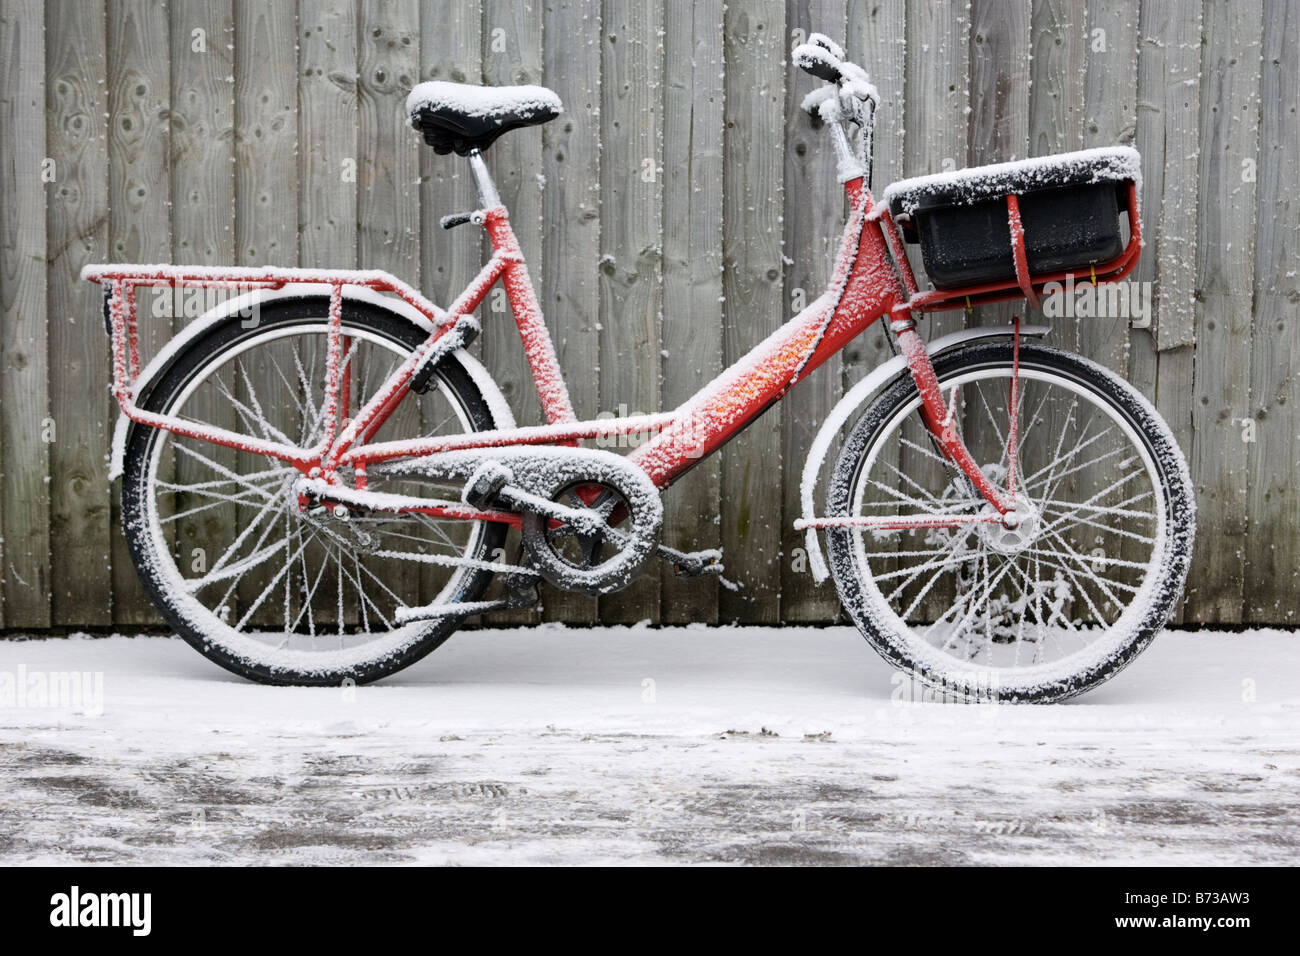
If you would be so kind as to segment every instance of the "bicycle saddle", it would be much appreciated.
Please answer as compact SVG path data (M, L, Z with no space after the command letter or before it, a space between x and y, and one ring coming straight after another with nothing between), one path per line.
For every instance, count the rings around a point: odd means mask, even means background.
M441 81L432 81L418 84L407 97L406 107L410 124L422 132L426 141L439 155L454 152L463 156L474 150L484 150L502 134L513 129L548 122L564 111L559 97L552 90L533 85L490 87Z

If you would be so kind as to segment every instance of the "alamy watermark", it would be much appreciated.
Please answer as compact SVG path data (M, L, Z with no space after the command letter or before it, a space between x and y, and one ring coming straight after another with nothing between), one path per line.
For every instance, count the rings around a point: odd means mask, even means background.
M1134 327L1141 328L1149 327L1151 323L1153 294L1151 282L1109 282L1095 283L1089 278L1076 282L1074 275L1067 275L1065 282L1049 282L1043 287L1042 310L1046 318L1128 318Z
M82 891L79 886L73 885L67 893L55 893L50 900L51 910L49 920L51 926L68 928L87 927L112 927L129 928L136 937L151 935L152 894L147 892L94 893Z
M41 708L78 710L90 716L102 716L104 672L58 671L29 670L24 664L19 664L14 671L0 670L0 709Z
M237 285L229 287L200 284L187 284L178 282L168 286L163 286L155 291L151 304L151 314L156 318L198 318L217 309L238 298L257 291L258 287ZM257 327L258 321L258 302L251 297L230 313L241 317L243 326L247 328Z
M597 414L596 421L603 423L593 440L598 448L634 449L664 433L671 434L673 445L679 453L688 458L700 458L707 452L712 434L706 417L688 414L669 420L659 416L638 412L629 412L628 405L620 403L616 412L604 411Z

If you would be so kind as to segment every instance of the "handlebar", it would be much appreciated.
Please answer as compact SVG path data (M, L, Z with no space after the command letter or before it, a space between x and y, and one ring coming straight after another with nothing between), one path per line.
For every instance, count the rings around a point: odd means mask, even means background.
M879 102L879 93L862 68L844 58L844 50L825 34L811 33L806 42L795 47L791 53L795 65L828 84L809 94L800 105L811 117L815 127L824 123L831 125L839 164L841 182L861 174L870 185L871 155L875 109ZM845 120L857 124L863 132L860 154L855 156L843 128Z

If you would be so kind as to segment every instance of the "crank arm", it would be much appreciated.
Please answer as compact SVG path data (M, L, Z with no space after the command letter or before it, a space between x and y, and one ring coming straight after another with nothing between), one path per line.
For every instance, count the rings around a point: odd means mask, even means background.
M405 624L415 621L440 620L451 617L464 617L506 608L510 603L505 600L495 600L437 604L414 607L402 607L397 609L394 615L394 623Z
M618 534L597 511L588 508L578 509L569 507L508 484L515 477L508 467L498 462L488 461L478 468L467 483L463 497L466 503L481 510L495 507L517 512L530 511L569 525L580 533L605 535L616 538Z

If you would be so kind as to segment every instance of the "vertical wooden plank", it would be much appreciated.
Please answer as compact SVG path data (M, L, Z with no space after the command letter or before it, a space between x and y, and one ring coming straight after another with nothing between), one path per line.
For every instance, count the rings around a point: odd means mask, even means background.
M106 258L108 238L106 115L106 29L103 5L61 0L46 6L47 148L55 165L56 179L46 190L50 258L48 275L50 410L58 438L50 446L52 624L71 627L106 626L112 622L110 497L112 493L105 456L117 407L107 394L111 378L102 319L100 287L80 279L82 265Z
M782 291L783 256L781 219L784 181L786 25L784 4L778 0L728 6L725 22L726 85L724 159L724 361L733 363L780 325L785 313ZM778 404L722 450L722 540L729 577L741 584L741 589L720 594L720 619L769 624L779 620L780 554L782 516L781 411Z
M1085 58L1086 42L1085 25L1086 5L1078 0L1032 0L1030 25L1032 68L1028 108L1030 144L1029 156L1039 156L1081 148L1083 137L1082 109L1086 76Z
M1058 59L1050 54L1033 56L1031 76L1030 29L1033 13L1030 0L975 0L971 6L970 65L970 104L967 161L971 167L1022 158L1030 151L1030 106L1045 99L1052 103L1053 88L1064 85L1058 74ZM1022 300L977 307L968 319L972 325L1010 326L1014 314L1024 316L1028 307ZM978 427L969 431L969 447L980 463L998 462L1004 449L987 427ZM1048 131L1034 129L1034 140L1054 152L1052 140L1062 124L1044 123ZM987 411L974 401L965 404L965 417L986 425ZM1055 52L1055 37L1049 32L1035 31L1035 48L1045 47ZM1052 25L1039 23L1040 29L1050 31ZM1041 120L1048 111L1036 110ZM1034 97L1029 96L1032 78Z
M172 253L174 262L217 266L228 265L234 260L234 162L233 5L205 0L173 0L170 12L171 54L171 141ZM230 503L189 514L175 523L177 553L184 564L200 556L205 563L215 560L233 538L232 529L238 527L238 508ZM238 417L227 401L210 390L203 390L187 401L186 414L198 420L237 429ZM177 455L173 463L177 482L184 485L211 479L211 471L186 455ZM233 450L213 446L204 452L226 467L234 468L239 457ZM177 511L186 512L213 502L193 496L180 496ZM174 327L178 329L194 316L174 316Z
M847 7L847 41L844 45L847 58L865 68L882 99L875 114L872 189L878 196L887 185L904 176L906 116L907 4L894 0L849 0Z
M298 154L300 185L298 196L299 264L313 268L347 268L357 264L358 181L357 12L354 0L332 0L326 3L300 1L298 17ZM414 272L402 278L415 282Z
M1029 156L1042 156L1078 149L1082 145L1085 6L1072 0L1033 0L1031 11L1032 56L1028 102L1029 124ZM1054 456L1058 436L1066 449L1077 445L1082 436L1079 422L1063 407L1056 405L1043 411L1043 422L1025 425L1049 440L1030 441L1020 457L1021 473L1030 475L1046 467ZM1125 318L1057 318L1048 320L1050 331L1043 342L1075 354L1080 350L1080 325L1124 328ZM1066 501L1085 500L1104 485L1094 485L1098 471L1088 468L1065 477L1056 491ZM1000 325L1005 323L1016 313L1033 321L1043 321L1041 313L1027 316L1029 304L1019 300L996 310ZM1087 616L1092 610L1081 601L1066 613ZM1088 551L1088 545L1067 532L1070 545Z
M1255 441L1249 443L1248 532L1245 543L1245 621L1295 626L1298 614L1295 596L1300 588L1300 453L1300 380L1295 365L1300 349L1300 189L1300 37L1300 4L1294 0L1265 0L1258 167L1253 348L1250 399Z
M289 54L296 39L296 11L291 3L264 4L238 0L235 10L235 223L237 260L240 265L295 265L298 260L297 198L299 189L297 163L293 161L297 142L297 59Z
M233 259L234 208L233 197L233 121L234 95L232 78L233 12L230 4L205 0L171 0L172 74L171 133L172 243L175 262L227 266Z
M467 161L457 156L439 156L428 146L419 149L421 176L421 287L434 303L449 305L482 266L482 235L478 229L441 230L439 220L443 215L477 209L477 197ZM422 5L420 30L421 79L478 84L482 78L482 7L479 0L458 3L456 15L447 17L435 8Z
M1261 37L1263 26L1263 0L1209 0L1205 6L1205 43L1201 73L1201 154L1200 158L1195 367L1195 389L1191 409L1193 436L1189 462L1198 496L1198 537L1213 546L1196 549L1189 575L1196 585L1185 611L1187 621L1235 623L1242 619L1246 539L1249 447L1241 421L1249 422L1253 316L1249 307L1255 275L1256 164L1259 148ZM1271 535L1274 529L1259 528L1260 534Z
M967 163L970 122L970 8L946 5L908 4L907 15L905 172L909 177L956 169ZM926 487L942 487L941 467L929 457L905 447L900 454L899 468ZM962 328L966 318L960 311L918 317L919 332L928 340ZM943 611L948 599L936 589L927 600L927 614L936 615ZM918 248L912 245L908 251L922 289L927 287ZM919 421L908 424L910 440L921 445L928 441Z
M664 53L662 7L630 0L606 0L602 20L602 81L601 85L600 362L599 400L602 412L648 413L658 410L660 390L662 290L663 100ZM638 580L625 590L601 600L601 621L624 623L659 617L659 562L651 558Z
M819 82L791 65L790 86L786 98L784 143L785 170L784 213L785 276L784 319L790 318L822 293L831 277L846 205L841 185L837 182L835 157L824 130L814 130L800 105L803 98ZM798 478L813 437L841 394L841 362L836 355L784 399L781 422L783 463L780 577L780 613L782 621L816 621L834 618L839 604L833 590L816 586L807 570L803 533L793 530L793 522L802 513ZM817 30L841 43L848 22L845 0L789 0L787 7L787 46Z
M1101 0L1088 0L1082 38L1085 64L1080 146L1101 147L1134 143L1137 119L1138 11L1135 6L1105 3ZM1122 377L1127 375L1131 316L1095 316L1075 322L1078 352L1117 372ZM1113 480L1113 473L1105 463L1084 469L1069 479L1075 496L1081 488L1086 499ZM1099 547L1116 550L1122 559L1143 560L1147 553L1143 545L1134 539L1111 536L1111 540L1093 540L1084 551ZM1130 289L1141 289L1130 276Z
M362 0L358 8L357 91L357 261L360 268L384 270L418 286L420 263L419 150L428 148L406 120L405 99L419 77L419 9L416 0ZM418 593L421 568L407 561L391 568L393 590L400 595Z
M724 81L722 0L702 0L690 5L690 16L670 16L665 24L664 167L664 210L663 407L675 409L722 370L722 264ZM665 542L688 551L720 546L719 501L720 457L710 455L665 494ZM664 572L662 614L665 624L717 620L718 585L715 578L683 579Z
M357 260L361 268L383 269L418 285L420 261L419 248L420 236L419 205L414 199L418 186L419 136L408 126L403 102L419 76L419 10L415 0L362 0L359 10L360 41L358 50L357 117L358 186L357 191Z
M542 128L543 191L542 204L545 235L539 296L569 389L575 412L580 419L594 418L599 412L598 375L591 372L599 366L600 146L599 142L601 22L599 6L582 0L546 0L544 7L544 80L559 96L566 112ZM551 591L545 604L546 619L589 623L595 621L599 602L585 595Z
M904 177L906 130L907 68L907 4L894 2L881 3L876 0L850 0L847 11L848 41L844 46L850 59L865 68L880 94L881 100L875 114L873 159L871 183L874 194L878 197L889 184ZM860 335L841 352L843 385L846 390L895 354L895 345L883 319ZM787 475L787 482L798 480L798 472ZM826 583L821 588L832 595L831 585ZM829 475L829 464L822 473ZM831 149L828 142L822 148Z
M300 185L296 155L298 127L298 59L293 49L298 37L296 7L293 3L260 4L238 0L235 9L235 213L236 259L239 265L296 265L298 261L298 198ZM259 395L278 394L280 384L273 369L255 366L248 369L248 379ZM266 601L254 621L267 627L281 623L276 601ZM250 581L240 585L241 600L253 601L260 588ZM263 461L241 454L241 471L262 468Z
M906 101L907 105L904 173L910 177L956 169L963 165L968 152L969 62L969 8L948 5L908 4L907 12ZM964 327L961 313L933 313L919 320L921 332L928 339ZM924 282L918 253L912 262Z
M542 265L542 173L541 132L534 127L513 131L493 143L486 156L500 195L509 212L537 292ZM543 83L542 42L543 27L542 0L484 0L483 79L488 86ZM500 286L489 295L484 314L483 354L486 365L502 389L520 424L536 424L542 421L539 399Z
M969 62L969 8L945 5L909 4L907 8L906 100L907 104L904 173L910 177L956 169L963 165L968 152ZM960 312L932 313L919 319L921 333L928 339L963 327L964 319ZM913 265L920 281L925 282L919 256L913 246Z
M1201 52L1204 35L1201 9L1196 5L1192 16L1186 5L1178 5L1179 15L1160 32L1166 46L1164 81L1165 86L1164 163L1165 190L1162 197L1156 250L1159 262L1159 307L1156 319L1156 342L1161 352L1195 344L1196 249L1181 244L1187 238L1196 235L1199 192L1188 187L1197 175L1200 150Z
M1140 200L1144 246L1137 265L1129 277L1131 282L1150 283L1155 290L1159 272L1158 237L1165 180L1165 103L1167 90L1164 75L1168 50L1158 32L1171 14L1170 4L1164 0L1145 0L1141 5L1138 29L1138 71L1135 145L1142 157L1143 177ZM1127 368L1129 381L1154 403L1156 392L1157 359L1155 325L1160 304L1153 294L1151 323L1145 328L1130 328Z
M535 127L511 131L493 143L485 156L526 259L535 291L540 297L542 271L542 132ZM486 85L543 84L543 0L484 0L482 33L483 81ZM489 294L482 313L484 331L481 346L484 363L502 390L520 424L536 424L543 421L539 399L500 282ZM536 622L540 617L534 609L493 613L487 619L493 623L512 624ZM513 557L519 547L518 535L513 531L506 542L507 553ZM485 255L491 248L484 239Z
M1141 8L1138 88L1139 92L1137 145L1144 158L1143 210L1145 250L1133 280L1155 282L1153 329L1132 329L1130 340L1129 380L1153 399L1185 454L1191 450L1191 411L1186 397L1193 394L1194 287L1195 283L1198 190L1190 188L1198 176L1201 30L1201 8L1164 0L1145 0ZM1188 596L1193 595L1199 582L1189 581ZM1181 621L1181 608L1174 620Z
M436 303L447 307L481 269L487 248L481 228L465 227L450 231L442 230L438 222L443 215L474 210L479 204L469 163L457 155L439 156L412 131L420 146L421 263L420 276L422 290ZM477 84L483 82L484 14L481 0L468 0L457 4L455 14L448 16L445 10L425 4L421 4L421 79ZM488 305L479 310L487 339L512 338L513 325L505 314L493 314L491 296ZM505 598L503 585L497 581L489 598ZM514 533L507 543L507 553L513 554L519 542ZM470 350L481 356L484 347L482 338L473 343ZM532 620L531 613L505 620ZM493 149L505 144L500 140Z
M907 9L905 3L874 0L848 0L846 56L866 69L882 98L875 115L872 190L878 196L891 183L904 177L906 114ZM887 329L878 323L851 343L841 354L844 389L849 388L872 369L894 355ZM817 148L830 151L831 146L824 136ZM787 480L799 480L796 476L787 476Z
M169 21L165 5L155 0L110 0L107 9L108 63L109 257L117 262L166 262L171 256L169 151L170 70ZM114 624L132 626L157 624L160 619L138 581L120 530L120 504L114 495L113 570ZM140 321L141 352L147 359L170 337L171 328L145 312Z
M1031 5L1029 0L1014 0L1000 3L995 0L974 0L971 5L970 61L970 103L967 160L970 165L980 165L1023 157L1029 146L1030 86L1030 39ZM1054 36L1039 33L1035 45L1034 78L1061 85L1055 62L1041 63L1042 49L1055 49ZM1051 148L1061 131L1035 128L1035 141ZM1045 90L1035 83L1035 102L1050 101L1052 90ZM1040 108L1035 113L1040 122L1047 111ZM1034 23L1038 29L1050 29L1050 24Z
M45 206L47 186L45 108L45 32L41 7L30 3L5 2L0 8L0 185L5 198L0 216L0 405L0 449L3 453L2 519L4 624L9 627L47 627L50 622L49 495L48 397L46 256L47 246Z
M1081 145L1086 148L1134 144L1137 119L1137 11L1131 6L1107 3L1103 0L1088 0L1084 37L1084 102L1081 129ZM1129 336L1129 320L1094 319L1079 326L1079 352L1122 374L1126 373Z
M1034 118L1041 124L1034 127L1034 144L1047 152L1056 152L1067 117L1051 122L1046 116L1054 111L1041 105L1059 103L1061 88L1066 85L1061 62L1051 54L1070 47L1054 42L1061 38L1050 32L1055 25L1036 15L1032 80L1035 96L1031 99L1030 44L1031 0L974 0L971 5L970 64L970 101L967 165L976 166L1022 158L1030 151L1030 107L1035 105ZM1025 304L1016 302L976 308L971 325L1008 325L1013 314L1024 314ZM1052 7L1040 1L1037 8Z
M1071 49L1052 30L1056 25L1046 17L1036 16L1032 80L1035 94L1031 99L1030 44L1031 0L976 0L971 5L970 66L970 103L967 164L976 166L1022 158L1030 151L1030 125L1031 105L1039 125L1034 126L1035 147L1048 152L1057 152L1068 117L1047 118L1053 112L1067 112L1068 106L1053 111L1050 105L1060 103L1062 88L1069 84L1064 75L1067 64L1053 53ZM977 307L970 321L978 325L1009 325L1012 314L1024 314L1026 306L1019 302ZM1035 10L1054 10L1050 3L1040 1Z

